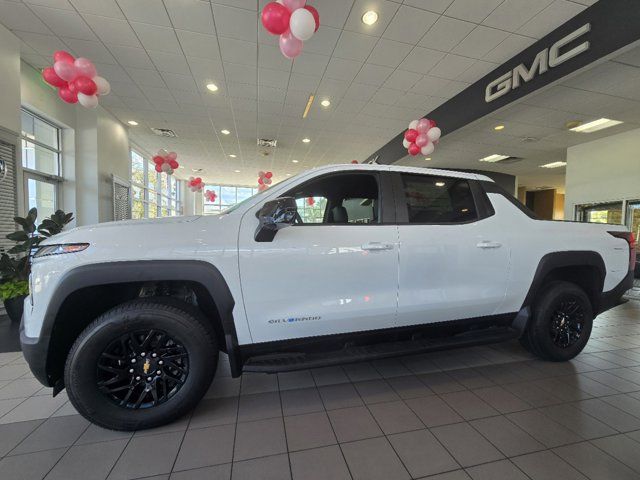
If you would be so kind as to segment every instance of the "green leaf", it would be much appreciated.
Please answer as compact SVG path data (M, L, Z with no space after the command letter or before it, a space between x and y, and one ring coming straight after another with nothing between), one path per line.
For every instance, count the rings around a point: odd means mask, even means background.
M29 234L34 232L35 230L35 224L31 222L26 218L18 217L14 217L14 221L22 227L25 232L29 233Z
M24 231L17 231L11 233L7 235L6 236L7 239L18 242L23 242L28 240L29 238L28 234Z
M3 301L24 295L28 295L29 289L28 282L20 280L21 281L8 281L0 284L0 299Z

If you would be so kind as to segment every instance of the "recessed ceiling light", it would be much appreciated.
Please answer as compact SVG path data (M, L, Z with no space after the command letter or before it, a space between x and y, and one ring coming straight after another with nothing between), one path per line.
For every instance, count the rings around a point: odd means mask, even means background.
M287 173L286 176L291 176L291 174L289 173Z
M624 122L621 121L613 120L605 118L601 118L569 129L572 131L582 133L590 133L607 128L615 126Z
M431 157L427 157L426 156L425 161L430 161L431 159Z
M214 92L218 91L218 89L219 89L217 85L213 83L210 83L206 85L206 87L209 91Z
M235 158L238 156L234 154L230 154L229 157L231 158Z
M127 122L128 124L132 126L135 126L139 125L138 122L134 121L135 120L131 120Z
M362 22L365 24L370 26L376 23L378 19L378 13L375 11L372 10L365 12L362 17Z
M292 159L292 163L299 163L299 161L294 159L293 161Z
M495 154L479 159L479 161L484 162L491 162L489 163L497 162L510 157L506 155Z
M230 131L226 129L222 129L224 130L221 130L221 133L225 135L229 135L230 133Z
M312 141L308 138L303 138L302 142L305 143L309 143Z
M234 170L235 173L240 173L240 170Z
M443 187L445 186L445 182L436 182L435 185L439 187Z
M567 162L561 161L556 161L558 162L554 162L539 166L542 168L558 168L567 165Z
M500 124L501 125L496 125L494 128L494 130L499 131L504 129L505 127L504 125Z
M331 104L331 102L327 99L323 100L322 99L321 105L324 107L329 107Z

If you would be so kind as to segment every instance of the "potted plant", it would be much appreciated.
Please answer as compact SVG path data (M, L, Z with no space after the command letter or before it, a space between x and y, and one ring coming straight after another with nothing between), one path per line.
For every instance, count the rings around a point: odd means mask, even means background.
M40 225L36 226L37 211L34 207L28 213L26 217L15 217L14 221L23 229L7 234L6 238L16 242L15 246L0 255L0 298L3 302L8 315L12 321L19 321L22 316L24 299L28 294L28 280L30 272L30 254L43 240L61 232L65 225L73 220L73 214L58 210L48 218L44 219Z

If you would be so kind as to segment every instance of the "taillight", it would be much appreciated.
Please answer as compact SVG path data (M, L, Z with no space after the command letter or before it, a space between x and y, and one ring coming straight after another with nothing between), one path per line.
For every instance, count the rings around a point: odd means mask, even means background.
M631 271L635 269L636 257L636 240L634 235L632 232L618 231L611 231L607 233L610 233L613 237L621 238L627 241L629 246L629 268Z

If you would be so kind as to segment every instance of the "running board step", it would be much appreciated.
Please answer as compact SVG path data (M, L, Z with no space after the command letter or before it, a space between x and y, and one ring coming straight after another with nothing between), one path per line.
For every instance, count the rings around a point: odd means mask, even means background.
M387 358L398 356L418 354L432 351L483 344L496 343L516 338L521 334L518 330L508 327L502 327L470 332L449 337L426 339L420 339L356 346L348 346L340 350L309 353L279 353L256 356L247 359L243 366L243 372L255 372L272 373L292 371Z

